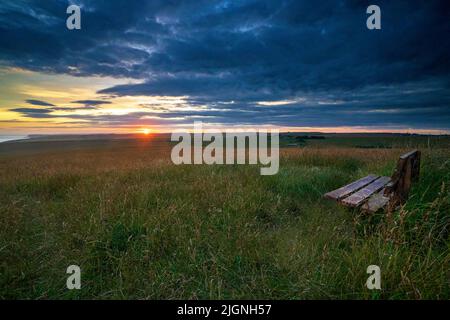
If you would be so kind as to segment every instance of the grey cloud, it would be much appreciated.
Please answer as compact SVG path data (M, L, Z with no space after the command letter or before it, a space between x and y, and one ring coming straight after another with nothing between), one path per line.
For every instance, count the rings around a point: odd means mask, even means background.
M111 104L111 102L110 101L100 100L76 100L78 101L73 101L70 103L78 104L82 104L88 106L97 106L107 104Z
M43 101L39 100L29 99L25 101L27 102L27 103L32 105L41 106L54 106L53 104Z

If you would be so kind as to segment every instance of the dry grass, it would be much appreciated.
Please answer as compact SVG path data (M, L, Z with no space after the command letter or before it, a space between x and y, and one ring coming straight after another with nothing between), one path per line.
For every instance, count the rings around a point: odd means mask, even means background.
M321 198L323 193L369 173L390 174L398 157L406 148L380 149L359 149L338 146L282 150L280 172L274 176L261 177L257 166L173 166L170 161L170 145L150 140L136 143L120 142L93 149L87 147L41 153L0 156L0 298L30 298L49 299L93 298L97 299L128 298L172 299L181 298L246 298L303 299L320 298L449 299L449 213L450 153L448 149L424 150L421 182L415 186L409 202L389 221L381 214L368 217L351 212ZM365 289L366 269L369 264L378 264L382 271L382 292L373 292ZM65 287L66 269L71 263L82 267L82 291L68 291Z

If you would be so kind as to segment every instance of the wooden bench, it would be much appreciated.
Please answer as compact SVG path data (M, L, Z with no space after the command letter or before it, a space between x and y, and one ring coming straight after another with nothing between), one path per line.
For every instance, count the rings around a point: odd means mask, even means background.
M387 177L375 175L369 175L340 188L325 194L326 198L337 201L345 206L353 208L360 208L364 211L371 212L375 212L381 209L385 209L391 211L406 201L408 197L412 183L418 180L420 172L420 161L421 153L417 149L400 156L395 171L391 177Z

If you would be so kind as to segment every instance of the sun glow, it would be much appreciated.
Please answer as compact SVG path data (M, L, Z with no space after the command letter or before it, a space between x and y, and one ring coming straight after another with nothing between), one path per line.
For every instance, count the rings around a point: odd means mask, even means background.
M145 135L150 135L151 133L151 129L147 128L143 128L145 129L142 129L142 133Z

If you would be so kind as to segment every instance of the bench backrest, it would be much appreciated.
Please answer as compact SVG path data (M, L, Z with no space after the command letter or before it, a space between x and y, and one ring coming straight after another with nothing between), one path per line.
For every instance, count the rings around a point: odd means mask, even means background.
M401 155L397 163L397 166L391 178L391 182L387 185L385 190L385 194L389 194L395 199L393 199L396 204L405 202L407 200L412 183L419 179L420 169L420 164L421 152L417 150L414 150L402 155Z

